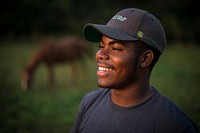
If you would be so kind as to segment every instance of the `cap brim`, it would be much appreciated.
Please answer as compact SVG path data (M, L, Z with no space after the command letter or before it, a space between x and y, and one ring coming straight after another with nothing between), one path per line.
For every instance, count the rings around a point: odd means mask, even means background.
M138 40L138 38L131 35L115 27L113 27L105 25L95 24L90 24L90 23L85 25L83 30L83 34L86 40L93 42L100 42L102 38L103 34L104 35L110 38L123 41L134 41Z

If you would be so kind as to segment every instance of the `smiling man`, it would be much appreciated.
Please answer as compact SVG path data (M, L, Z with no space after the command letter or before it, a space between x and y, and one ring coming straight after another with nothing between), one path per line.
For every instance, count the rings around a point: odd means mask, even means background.
M99 49L96 54L96 60L98 68L97 73L99 89L89 93L84 97L81 103L79 113L76 121L70 133L197 133L197 129L194 123L172 102L167 98L158 92L156 88L152 87L149 82L152 69L162 53L166 45L166 39L164 30L158 19L148 12L146 11L134 8L128 8L120 11L115 15L111 19L106 25L94 24L86 24L83 31L84 36L88 41L95 42L99 42Z

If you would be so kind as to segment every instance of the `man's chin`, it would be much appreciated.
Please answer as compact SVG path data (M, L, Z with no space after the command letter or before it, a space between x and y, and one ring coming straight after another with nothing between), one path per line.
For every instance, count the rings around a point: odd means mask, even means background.
M109 87L111 86L107 85L101 83L97 83L100 88L111 88Z

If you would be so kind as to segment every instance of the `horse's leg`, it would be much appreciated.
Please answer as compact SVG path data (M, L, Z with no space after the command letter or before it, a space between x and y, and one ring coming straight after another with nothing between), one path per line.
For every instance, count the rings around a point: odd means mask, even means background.
M47 69L49 80L49 87L52 88L53 88L55 84L55 80L54 75L53 66L51 64L47 64Z
M70 84L72 84L76 83L75 79L76 81L78 77L77 67L76 64L77 66L76 62L72 61L72 63L71 61L69 65L70 65L71 72L70 73L71 79L70 80Z
M81 62L81 69L84 70L80 72L82 72L81 75L82 78L81 79L86 83L88 83L89 79L89 73L90 75L87 62L86 58L85 60L84 58Z

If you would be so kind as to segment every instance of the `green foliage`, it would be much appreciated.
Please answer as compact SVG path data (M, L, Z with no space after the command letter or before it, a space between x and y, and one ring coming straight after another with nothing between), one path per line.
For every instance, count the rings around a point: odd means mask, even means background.
M76 84L70 84L69 80L70 74L70 70L67 64L59 65L55 67L56 71L56 79L57 83L55 88L49 88L47 82L47 73L44 65L41 65L36 72L34 83L32 87L29 91L23 91L20 86L21 75L24 67L33 53L39 46L36 42L7 42L6 45L0 46L0 101L1 101L0 106L0 133L11 133L9 132L18 133L60 133L69 132L70 129L75 119L78 110L78 106L83 96L88 92L97 88L96 81L96 64L94 60L88 59L87 61L90 71L88 81L82 80L86 78L84 74L79 79ZM200 48L195 46L185 47L178 45L168 46L168 47L154 69L152 75L151 84L157 88L161 92L166 95L171 99L193 119L200 128L200 116L199 112L200 108L199 105L200 101L199 94L199 85L200 73L199 62L200 58L199 56ZM84 71L79 63L80 72Z
M161 0L150 0L152 1L144 0L128 0L124 1L120 0L94 0L96 1L86 0L83 1L79 0L25 0L8 0L4 1L0 1L0 20L0 37L9 36L31 36L41 34L58 34L75 33L81 35L82 28L85 24L90 22L95 23L101 23L105 24L116 12L124 8L133 7L140 8L148 11L152 13L161 20L166 31L167 35L169 41L179 40L180 41L189 41L194 40L200 42L198 35L200 28L199 24L200 22L200 16L198 12L198 5L197 0Z

